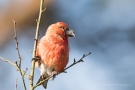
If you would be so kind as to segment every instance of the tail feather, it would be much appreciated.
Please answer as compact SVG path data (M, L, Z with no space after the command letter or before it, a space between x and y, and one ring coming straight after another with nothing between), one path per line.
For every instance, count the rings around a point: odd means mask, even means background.
M47 86L48 80L47 80L43 83L42 84L42 85L46 90Z
M45 80L47 78L46 75L42 75L42 77L41 75L37 83L39 83L41 81ZM47 86L48 80L46 80L46 81L42 83L42 85L46 90Z

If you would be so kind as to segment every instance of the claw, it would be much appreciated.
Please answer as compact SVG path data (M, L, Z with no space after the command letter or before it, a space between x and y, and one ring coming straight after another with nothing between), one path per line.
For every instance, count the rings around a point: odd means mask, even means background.
M31 63L33 60L38 61L41 59L39 56L35 56L35 58L32 58Z

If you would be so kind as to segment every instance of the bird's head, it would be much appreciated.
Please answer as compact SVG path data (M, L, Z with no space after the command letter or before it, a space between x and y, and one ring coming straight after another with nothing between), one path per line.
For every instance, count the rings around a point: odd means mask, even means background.
M63 39L70 37L74 37L75 35L73 31L74 30L72 30L63 22L57 22L57 23L50 25L47 30L46 35L52 36L57 38L60 39L58 38Z

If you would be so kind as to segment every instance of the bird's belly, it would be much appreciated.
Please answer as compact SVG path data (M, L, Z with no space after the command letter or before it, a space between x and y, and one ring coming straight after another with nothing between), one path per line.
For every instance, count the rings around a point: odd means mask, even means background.
M66 48L61 46L62 47L54 48L54 50L47 51L49 52L45 55L47 55L45 60L44 61L45 66L47 69L47 73L50 74L51 74L52 71L55 71L59 73L59 72L63 71L67 64L69 59L69 50L67 46Z
M66 55L61 55L60 58L54 61L53 66L55 70L55 71L59 72L63 71L66 66L68 62L68 58L70 58Z

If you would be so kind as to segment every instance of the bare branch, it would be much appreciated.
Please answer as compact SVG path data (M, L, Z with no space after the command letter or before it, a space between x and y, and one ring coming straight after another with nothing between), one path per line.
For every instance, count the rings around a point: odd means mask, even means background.
M0 59L4 61L4 62L8 62L9 63L17 68L17 70L19 70L21 75L24 87L25 90L28 90L26 88L25 81L24 80L22 72L23 73L22 71L17 64L17 62L13 63L10 61L1 57L0 58Z
M15 63L13 63L9 60L5 59L1 57L0 58L0 59L4 61L5 62L7 62L12 65L15 66L18 71L19 71L18 67L16 67ZM23 73L23 76L25 72L25 76L29 79L31 78L30 75L26 74L27 73L23 70L20 71Z
M37 22L36 34L35 37L34 46L32 59L32 63L30 75L31 75L30 84L30 90L34 90L33 85L33 83L34 79L33 81L34 77L35 63L36 51L38 39L39 33L39 29L41 16L44 10L45 12L45 9L43 9L44 0L41 0L40 3L40 7L39 16Z
M1 57L0 58L0 59L4 61L5 62L7 62L14 66L15 66L15 64L8 60Z
M25 75L30 81L31 77L30 75L25 72L27 71L21 70L24 78Z
M23 78L24 77L28 69L27 67L23 74Z
M19 67L16 61L15 64L17 68L20 72L22 79L24 87L25 90L27 90L26 87L24 78L20 68Z
M64 70L66 70L80 62L84 62L82 59L86 57L91 54L90 51L89 53L85 55L85 53L82 57L82 58L77 61L74 59L74 60L73 64L72 64L63 70L62 72L58 73L59 74L65 72L63 73L68 73ZM52 74L50 77L46 78L46 79L41 81L32 88L35 88L40 85L47 80L48 80L54 76Z
M17 60L14 65L17 69L17 71L18 69L21 75L24 87L25 90L27 90L26 87L25 83L24 76L21 69L21 59L22 61L20 54L18 46L19 42L18 44L17 37L16 24L17 23L13 20L12 20L14 24L14 35L15 33L14 37L16 45L16 48L19 60L19 64L17 64Z
M74 58L74 60L73 64L72 64L66 68L65 68L63 72L69 68L80 62L84 62L82 59L86 57L92 53L90 51L89 53L85 55L85 53L82 57L82 58L77 61L76 62Z
M14 20L12 20L14 24L14 37L16 45L16 48L19 60L19 65L18 63L20 69L21 67L21 62L22 58L21 58L19 50L18 45L19 44L17 40L17 36L16 25L16 21Z

